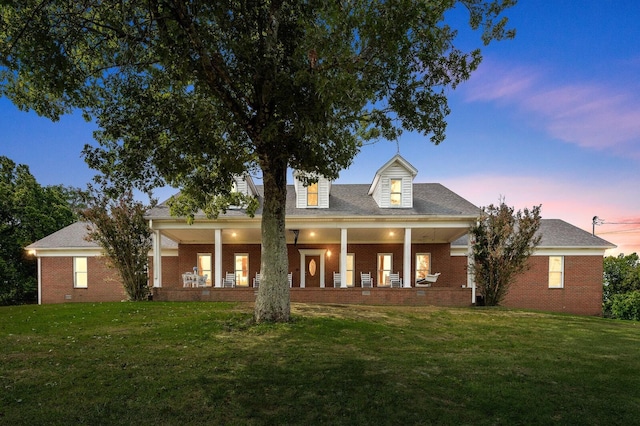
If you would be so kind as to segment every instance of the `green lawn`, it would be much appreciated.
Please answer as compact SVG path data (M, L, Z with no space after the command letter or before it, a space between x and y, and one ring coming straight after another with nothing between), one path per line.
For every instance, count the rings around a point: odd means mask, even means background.
M521 424L640 425L640 323L572 316L496 309L452 309L428 307L393 307L293 305L293 322L279 325L251 325L252 305L242 304L147 302L6 307L0 308L0 424L14 425L61 424L143 424L166 425L211 424L401 424Z

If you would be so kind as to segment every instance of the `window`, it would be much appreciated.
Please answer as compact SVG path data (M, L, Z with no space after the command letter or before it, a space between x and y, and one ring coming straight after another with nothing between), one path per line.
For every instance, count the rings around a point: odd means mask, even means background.
M379 253L378 256L377 282L379 286L390 285L389 276L392 272L392 254L388 253Z
M420 280L425 278L430 272L430 254L426 253L416 253L416 261L415 263L416 267L415 274L415 278L416 282Z
M401 206L402 198L402 179L390 179L390 206Z
M354 286L354 273L355 257L353 253L348 253L346 256L346 284L349 288Z
M248 286L249 282L248 275L249 277L248 266L248 254L245 253L241 254L235 254L234 258L236 286Z
M88 272L87 257L74 257L73 268L74 266L74 288L88 288Z
M212 277L212 258L211 254L207 253L197 253L197 260L198 274L201 276L207 275L206 285L211 287Z
M563 288L564 262L564 256L549 256L549 288Z
M307 187L307 206L318 206L318 182L310 184Z

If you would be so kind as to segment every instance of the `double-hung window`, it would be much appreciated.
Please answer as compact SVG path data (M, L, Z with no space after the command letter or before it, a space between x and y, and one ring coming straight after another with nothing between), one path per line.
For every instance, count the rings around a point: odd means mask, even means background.
M402 204L402 179L390 179L390 205L394 207L400 207Z
M198 274L201 276L207 276L206 285L211 287L212 279L212 255L209 253L198 253L197 258Z
M379 286L390 285L389 275L392 273L392 265L393 265L391 253L379 253L378 256L377 282Z
M346 256L346 284L349 288L354 286L354 277L355 255L352 253L348 253Z
M416 266L415 274L415 278L416 282L425 278L430 272L430 253L417 253L416 256L415 268Z
M549 288L564 288L564 256L549 256Z
M74 288L88 288L88 266L87 257L74 257L73 260L74 282Z
M318 183L316 182L317 183L312 183L307 186L307 206L318 206Z
M245 287L249 286L249 274L248 269L249 255L246 253L236 253L234 257L235 278L236 286Z

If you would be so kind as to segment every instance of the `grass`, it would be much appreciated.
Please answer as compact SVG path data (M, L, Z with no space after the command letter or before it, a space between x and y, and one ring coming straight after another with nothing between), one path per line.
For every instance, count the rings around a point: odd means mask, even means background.
M149 302L0 307L0 424L14 425L121 424L187 425L192 424L417 424L530 425L534 424L627 425L640 423L640 323L552 314L494 309L452 309L428 307L394 307L293 305L293 320L290 324L252 325L252 305L241 304Z

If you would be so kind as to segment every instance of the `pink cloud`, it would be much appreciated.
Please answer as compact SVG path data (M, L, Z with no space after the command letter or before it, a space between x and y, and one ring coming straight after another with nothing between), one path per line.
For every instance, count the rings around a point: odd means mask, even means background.
M596 234L619 247L606 254L640 252L640 225L616 225L621 222L640 222L637 212L640 211L640 203L634 190L630 188L612 191L609 182L592 182L578 183L566 182L553 178L529 176L511 176L494 174L492 175L467 175L443 180L443 184L476 205L485 206L498 203L500 197L504 197L506 203L517 210L542 204L542 218L564 220L589 232L592 232L592 219L594 215L605 220L605 224L596 226Z
M524 120L530 123L540 123L548 134L555 138L587 148L601 150L607 149L621 155L632 156L640 159L640 104L637 96L628 93L628 89L588 83L558 84L546 81L549 77L535 70L521 67L508 67L494 62L485 64L465 87L466 100L470 102L498 102L515 106L525 114Z

